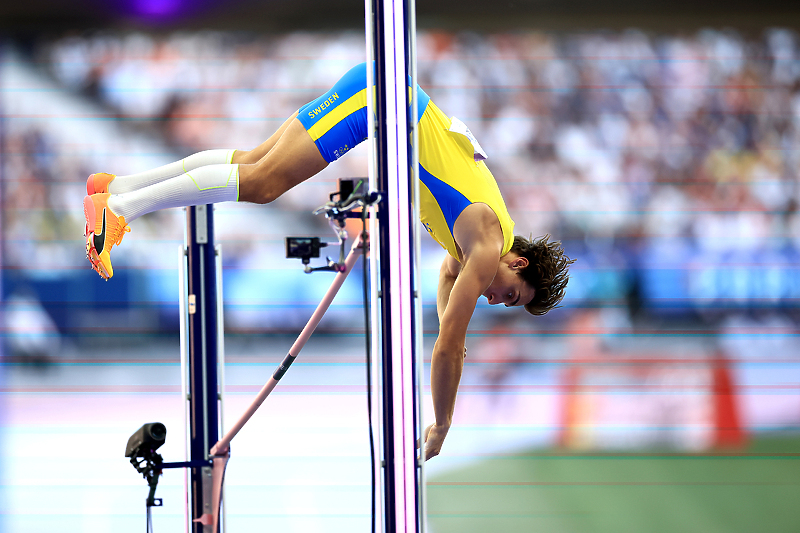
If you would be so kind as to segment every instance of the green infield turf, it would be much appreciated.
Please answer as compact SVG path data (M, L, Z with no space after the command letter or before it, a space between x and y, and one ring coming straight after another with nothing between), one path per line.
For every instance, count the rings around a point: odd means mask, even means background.
M579 454L539 451L521 454L484 458L460 470L428 480L428 522L432 533L547 532L570 533L800 533L800 437L758 439L744 449L703 454L683 454L674 452Z

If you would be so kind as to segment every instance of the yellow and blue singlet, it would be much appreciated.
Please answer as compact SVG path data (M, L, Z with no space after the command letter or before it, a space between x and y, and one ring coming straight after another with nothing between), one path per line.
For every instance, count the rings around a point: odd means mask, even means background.
M418 105L420 204L421 222L434 239L456 260L460 260L453 234L454 222L467 206L473 203L485 203L494 211L500 223L504 239L502 256L512 247L514 226L495 180L483 161L475 161L472 142L464 135L450 130L451 120L435 105L421 88L417 87ZM297 118L304 126L326 160L331 163L367 138L366 64L362 63L349 71L326 93L300 108Z

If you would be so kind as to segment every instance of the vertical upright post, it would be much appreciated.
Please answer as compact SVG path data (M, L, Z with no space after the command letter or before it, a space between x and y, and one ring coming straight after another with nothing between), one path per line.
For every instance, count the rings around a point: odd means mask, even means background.
M210 447L219 439L219 429L217 359L218 345L216 256L213 227L213 205L200 205L187 208L187 231L186 236L187 258L188 344L189 420L189 445L191 461L208 460ZM198 519L204 514L212 512L211 477L212 467L196 467L191 469L190 480L190 520ZM218 533L198 522L190 522L192 533Z
M5 111L4 72L5 58L5 45L0 43L0 95L4 95L0 99L0 206L5 208L4 201L4 196L6 176L5 171L6 146L5 141L6 123L4 111ZM3 208L0 212L0 302L4 302L3 287L3 276L5 272L4 256L5 248L5 239L3 222L5 217ZM0 310L0 331L6 332L5 314L4 311ZM5 355L4 350L5 344L4 339L0 338L0 359L3 359ZM0 369L0 382L4 379L5 369Z
M424 520L422 489L422 462L417 456L415 444L420 435L419 380L421 361L419 350L418 316L419 294L417 290L415 219L412 203L418 205L415 199L416 159L408 138L416 127L416 107L411 113L408 86L414 58L413 43L413 0L370 0L367 29L371 32L372 48L369 55L374 61L374 144L374 187L383 192L385 201L378 213L378 257L380 277L378 284L379 297L381 366L382 455L383 525L386 532L422 532Z

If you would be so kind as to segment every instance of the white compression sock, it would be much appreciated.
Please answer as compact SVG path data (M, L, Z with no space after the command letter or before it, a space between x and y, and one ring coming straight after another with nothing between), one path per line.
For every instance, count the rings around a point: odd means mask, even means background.
M124 216L127 224L145 214L158 210L175 207L190 206L238 200L239 173L238 164L216 164L198 168L192 171L137 190L121 194L113 194L109 197L108 205L117 216Z
M220 164L231 164L235 150L216 149L203 151L189 156L181 160L157 168L132 175L118 176L109 184L108 192L115 194L128 193L166 180L205 166Z

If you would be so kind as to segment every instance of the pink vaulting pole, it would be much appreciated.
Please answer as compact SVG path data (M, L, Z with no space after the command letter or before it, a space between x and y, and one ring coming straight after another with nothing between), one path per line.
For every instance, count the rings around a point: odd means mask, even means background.
M361 236L359 236L352 246L344 264L344 269L337 273L329 289L295 342L290 349L287 356L239 419L217 443L211 449L209 454L213 457L212 480L212 495L213 513L206 513L193 521L212 526L212 531L216 532L218 523L225 469L230 456L229 447L231 441L253 415L276 386L283 375L302 349L312 334L332 302L363 250Z
M297 339L290 349L287 356L275 372L240 418L211 449L210 455L220 455L225 453L228 449L230 442L252 416L275 387L285 372L303 348L332 302L362 251L362 240L360 236L354 243L344 263L344 270L337 273L335 278L327 292Z

